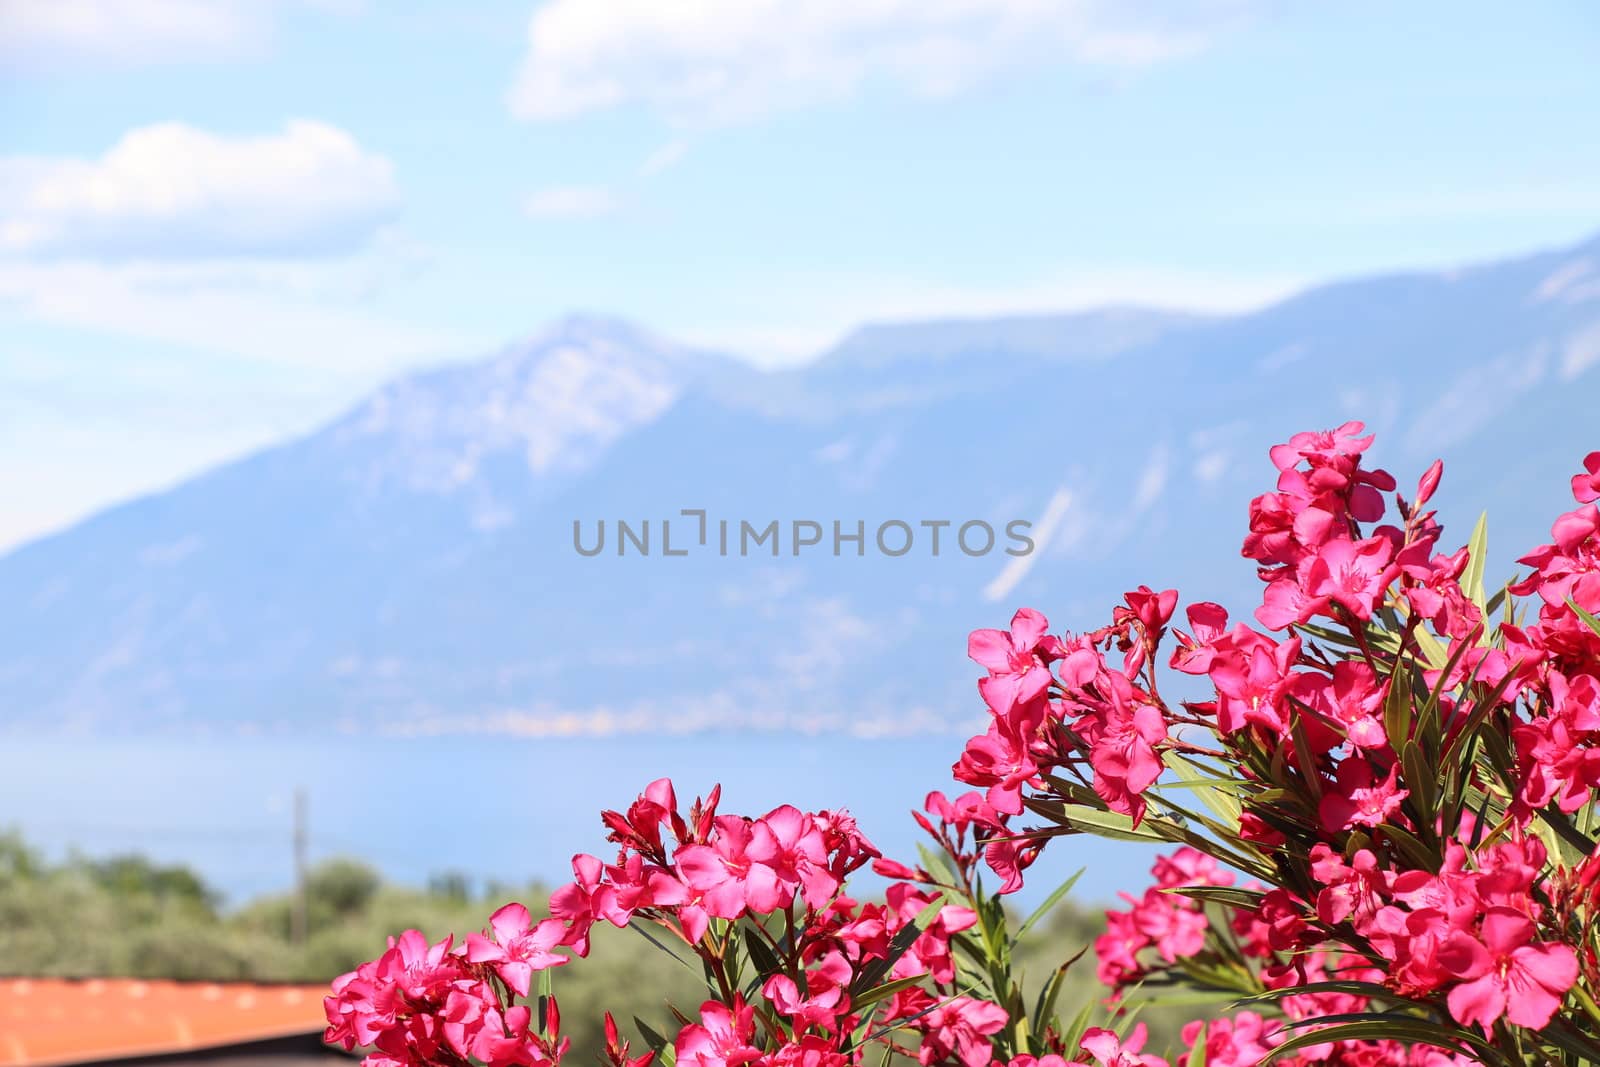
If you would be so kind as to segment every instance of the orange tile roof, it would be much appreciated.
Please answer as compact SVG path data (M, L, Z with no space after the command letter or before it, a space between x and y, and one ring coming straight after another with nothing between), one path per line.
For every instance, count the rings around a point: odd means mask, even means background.
M0 979L0 1067L44 1067L196 1050L314 1033L326 1026L321 1000L327 991L323 986L268 986L117 979Z

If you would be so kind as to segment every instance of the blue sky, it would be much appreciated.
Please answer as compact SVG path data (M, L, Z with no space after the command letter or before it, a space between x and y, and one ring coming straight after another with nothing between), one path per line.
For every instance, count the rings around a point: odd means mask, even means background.
M1256 306L1318 279L1414 266L1441 266L1572 242L1599 229L1600 10L1583 1L1520 4L967 0L703 0L695 5L623 0L425 4L338 0L0 0L0 542L1 548L321 421L403 367L480 355L571 309L611 312L769 364L805 359L858 321L1074 308L1117 300L1226 310Z

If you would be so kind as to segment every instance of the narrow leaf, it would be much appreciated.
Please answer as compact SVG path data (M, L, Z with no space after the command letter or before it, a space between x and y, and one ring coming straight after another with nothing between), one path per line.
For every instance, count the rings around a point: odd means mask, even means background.
M1021 925L1013 939L1014 943L1020 941L1025 934L1054 908L1070 891L1086 870L1081 868L1053 891L1033 912Z

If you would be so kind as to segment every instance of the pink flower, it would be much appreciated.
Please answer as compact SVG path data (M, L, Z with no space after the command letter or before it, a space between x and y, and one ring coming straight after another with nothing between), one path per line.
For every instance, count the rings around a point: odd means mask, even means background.
M1287 721L1284 716L1283 705L1296 677L1291 668L1299 661L1302 645L1299 637L1295 637L1278 645L1265 638L1237 651L1218 657L1211 667L1210 676L1218 694L1217 709L1219 730L1230 735L1253 723L1281 736L1287 732Z
M1188 674L1205 674L1218 652L1217 647L1227 635L1227 611L1216 603L1202 602L1190 605L1185 611L1193 634L1177 631L1177 646L1169 662L1172 668Z
M1361 421L1348 421L1332 431L1306 431L1293 434L1287 443L1273 446L1269 453L1271 461L1280 472L1290 470L1304 460L1332 461L1346 457L1358 456L1369 448L1375 439L1375 435L1360 436L1365 428Z
M1567 676L1552 672L1549 681L1549 713L1512 727L1512 736L1518 755L1518 767L1522 776L1521 803L1531 810L1556 802L1563 811L1575 812L1591 801L1591 790L1600 784L1600 749L1593 746L1600 733L1600 683L1591 675Z
M1255 1067L1265 1059L1275 1045L1281 1042L1284 1024L1277 1020L1267 1020L1255 1012L1242 1011L1230 1018L1190 1022L1180 1033L1183 1045L1193 1049L1204 1031L1206 1067ZM1187 1067L1191 1055L1178 1057L1178 1067Z
M1347 865L1341 855L1320 842L1311 851L1313 877L1324 886L1316 896L1316 910L1322 922L1333 926L1351 918L1359 930L1365 928L1369 919L1385 901L1389 886L1388 878L1378 868L1376 857L1370 849L1358 850Z
M969 739L960 759L953 768L953 775L958 781L987 788L987 801L997 812L1010 815L1020 814L1022 810L1021 789L1039 775L1038 763L1030 753L999 727L999 720L992 720L986 733Z
M1404 589L1407 602L1421 617L1433 621L1441 633L1463 638L1481 622L1481 614L1460 588L1459 580L1470 560L1469 548L1464 547L1451 555L1436 555L1423 564L1400 562L1408 577L1417 581ZM1413 550L1409 547L1402 556L1409 556Z
M1436 459L1429 467L1420 478L1413 505L1413 509L1420 509L1431 499L1439 484L1442 476L1443 466L1442 460Z
M847 1067L853 1061L838 1050L836 1037L828 1038L813 1034L806 1034L797 1041L787 1042L776 1049L762 1062L762 1067Z
M1348 659L1335 662L1331 678L1325 683L1308 681L1318 676L1307 676L1309 690L1305 696L1306 702L1332 722L1342 725L1350 744L1361 750L1383 750L1389 742L1381 716L1384 691L1371 668L1360 660Z
M1480 943L1464 939L1453 946L1449 968L1469 980L1453 988L1446 998L1452 1015L1462 1025L1477 1024L1487 1032L1503 1014L1514 1025L1533 1028L1546 1026L1562 1002L1565 993L1576 982L1578 971L1576 955L1568 945L1533 943L1536 928L1526 916L1506 908L1493 908L1483 918Z
M679 850L675 858L681 878L695 892L709 915L716 918L733 919L741 917L750 905L760 912L769 912L786 903L784 887L771 867L755 861L747 854L754 828L752 821L736 816L718 816L713 841L705 845L686 845Z
M1573 476L1571 482L1572 493L1578 503L1588 503L1600 499L1600 450L1587 455L1582 463L1586 472Z
M604 1015L605 1058L614 1067L646 1067L654 1057L653 1052L648 1051L639 1057L628 1057L630 1042L620 1039L618 1028L611 1013L607 1011Z
M1134 981L1142 974L1144 969L1137 955L1151 944L1150 938L1140 927L1132 910L1125 912L1108 910L1106 914L1107 928L1105 933L1096 938L1094 946L1098 961L1097 978L1103 984L1114 990Z
M1121 897L1132 906L1127 912L1106 911L1107 931L1095 941L1100 981L1114 989L1133 980L1144 972L1137 954L1151 946L1169 963L1202 951L1209 921L1197 900L1164 891L1185 886L1231 886L1234 877L1212 859L1187 846L1171 854L1158 857L1151 871L1158 885L1148 889L1140 899L1123 893Z
M1136 676L1149 655L1157 647L1176 607L1178 592L1174 589L1157 592L1143 585L1123 596L1127 606L1113 609L1113 627L1130 627L1137 623L1138 633L1127 637L1127 653L1124 664L1124 673L1131 677Z
M451 951L453 937L447 937L431 945L418 930L409 930L390 940L388 949L380 957L335 980L323 1006L329 1024L324 1039L349 1049L372 1045L392 1056L403 1057L418 1049L426 1056L436 1049L441 1038L431 1013L442 1009L453 994L470 992L483 997L482 984L469 972L462 956ZM421 1019L412 1018L420 1011Z
M588 931L595 922L605 920L620 928L626 926L631 916L631 910L620 906L615 887L603 882L605 872L602 862L594 856L581 854L573 857L572 866L576 880L553 891L550 901L551 915L565 921L570 925L567 941L579 956L586 956L589 948Z
M1322 545L1306 571L1304 587L1311 596L1327 599L1344 607L1361 620L1368 619L1399 571L1392 562L1394 553L1393 544L1385 537L1376 536L1360 541L1332 540Z
M707 1001L701 1006L701 1023L686 1025L678 1034L674 1044L677 1062L688 1067L737 1067L761 1059L761 1051L753 1046L754 1030L754 1009L736 995L734 1005L730 1006L714 1001Z
M568 958L551 950L563 942L567 932L565 924L560 919L548 918L533 926L529 910L520 903L509 903L493 913L489 922L495 938L492 942L477 932L467 935L467 959L473 963L490 963L498 976L520 996L528 996L532 973L567 963Z
M954 1053L966 1067L990 1067L992 1056L987 1036L998 1032L1008 1021L1008 1014L999 1005L961 995L944 1002L913 1024L923 1031L923 1039L917 1056L923 1067L944 1060Z
M1119 1040L1113 1031L1102 1028L1091 1028L1085 1031L1079 1047L1091 1054L1103 1067L1168 1067L1167 1061L1160 1057L1140 1053L1147 1038L1147 1029L1144 1023L1137 1023L1125 1041Z
M785 887L799 885L807 902L815 906L823 905L839 888L840 880L828 868L828 851L816 820L790 805L782 805L754 822L747 854L752 861L771 870L778 885ZM763 899L750 898L750 906L757 912L769 911L788 904L781 891Z
M1292 625L1306 623L1316 616L1325 612L1331 600L1325 595L1313 595L1293 570L1285 570L1281 575L1269 583L1263 596L1263 603L1253 612L1258 622L1269 630L1283 630Z
M1141 794L1158 780L1165 767L1155 747L1168 739L1167 723L1158 707L1149 703L1131 703L1119 698L1101 721L1085 720L1078 725L1091 744L1091 762L1095 772L1093 787L1111 810L1130 815L1136 828L1140 822L1147 806Z
M654 857L662 856L664 847L661 830L664 824L669 826L681 841L687 836L687 827L677 811L675 792L671 780L664 778L652 782L630 807L626 815L611 811L602 811L601 820L612 830L611 839L626 846L636 848Z
M991 629L975 630L969 637L969 657L990 671L990 676L980 682L980 693L996 714L1004 715L1015 705L1029 702L1042 694L1050 683L1051 676L1040 651L1049 649L1051 640L1046 637L1047 621L1043 615L1025 607L1016 612L1009 632Z
M1183 846L1170 855L1162 855L1155 860L1151 873L1160 888L1172 888L1190 886L1232 886L1236 878L1231 872L1224 870L1216 860L1188 846Z
M1393 818L1399 810L1401 802L1410 792L1397 787L1398 766L1391 766L1385 779L1375 782L1372 769L1364 757L1354 756L1343 761L1339 766L1336 783L1325 792L1319 806L1319 813L1324 831L1335 834L1357 825L1375 827Z
M953 904L944 906L895 964L890 974L896 978L912 977L921 974L930 974L937 983L951 984L955 978L955 965L950 946L952 936L976 925L978 916L972 909ZM913 921L934 899L932 895L916 891L909 884L889 886L886 897L892 911L892 929L897 931Z
M1204 947L1206 933L1209 928L1209 920L1192 900L1151 887L1136 905L1132 913L1134 923L1140 932L1154 944L1162 959L1170 963L1199 953Z
M532 1010L526 1005L510 1007L502 1011L491 1000L483 1005L481 1015L477 1015L475 1005L469 1007L459 1020L446 1023L446 1030L456 1034L470 1034L464 1046L458 1043L459 1038L452 1040L452 1047L463 1057L474 1057L490 1067L549 1067L559 1061L571 1042L559 1037L559 1012L553 998L549 1003L548 1036L542 1036L532 1027ZM445 1017L453 1018L448 1010Z
M1024 1053L1012 1058L1004 1067L1081 1067L1071 1064L1059 1055L1051 1054L1039 1057ZM1000 1061L996 1061L997 1066Z
M842 954L836 950L827 954L820 964L805 972L806 992L802 996L794 980L783 974L772 975L762 986L762 994L778 1012L794 1019L796 1031L810 1027L835 1029L838 1018L849 1011L850 1001L845 991L852 977L852 969Z
M1035 860L1044 844L1038 839L1021 839L1013 837L997 837L986 841L984 848L984 861L1002 880L1002 885L995 891L1000 895L1008 895L1022 888L1024 882L1022 874Z
M1535 568L1535 572L1522 582L1511 586L1511 592L1520 596L1536 591L1549 607L1563 608L1569 596L1582 604L1595 602L1584 596L1575 595L1575 586L1600 593L1600 508L1585 506L1559 517L1552 528L1553 543L1539 547L1517 561Z

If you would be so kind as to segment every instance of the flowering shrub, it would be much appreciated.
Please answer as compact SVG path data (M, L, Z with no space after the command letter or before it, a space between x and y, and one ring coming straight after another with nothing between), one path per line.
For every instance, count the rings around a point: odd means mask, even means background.
M1600 762L1600 453L1591 454L1571 486L1579 507L1555 520L1551 542L1521 557L1527 574L1486 596L1483 522L1465 547L1446 553L1430 502L1441 480L1437 461L1423 475L1412 498L1387 501L1396 479L1362 462L1373 439L1355 422L1328 433L1300 433L1270 451L1278 487L1252 501L1243 549L1266 586L1252 626L1203 601L1186 607L1187 629L1169 633L1178 593L1138 589L1095 631L1053 637L1039 612L1019 610L1009 631L978 630L969 643L991 721L956 763L956 778L983 788L1001 822L1028 814L1041 825L1009 833L998 870L1014 890L1031 850L1064 832L1179 844L1153 871L1155 886L1108 914L1108 930L1096 943L1099 976L1115 993L1178 986L1231 993L1245 1010L1186 1029L1187 1064L1255 1064L1268 1055L1328 1064L1600 1061L1600 955L1594 920L1600 903L1600 825L1594 805ZM1187 700L1164 697L1158 670L1165 643L1168 668L1206 683Z
M603 1019L611 1067L642 1067L653 1060L695 1066L756 1064L762 1067L833 1067L861 1063L870 1050L913 1057L925 1067L936 1065L1066 1067L1061 1050L1085 1051L1107 1067L1135 1054L1142 1037L1087 1026L1087 1015L1070 1027L1032 1028L1008 962L1017 938L1044 914L1041 909L1013 937L998 894L984 894L977 834L998 832L1004 822L976 792L952 801L934 792L916 818L938 846L918 868L883 859L846 813L779 807L758 818L718 813L718 790L682 811L670 780L653 782L626 812L601 813L618 854L611 864L586 854L573 858L573 881L552 893L545 919L512 902L490 916L488 931L434 942L415 929L393 939L383 956L336 980L327 1001L327 1040L347 1048L372 1047L368 1067L484 1064L488 1067L552 1067L567 1052L551 972L588 954L594 925L631 926L704 974L710 996L670 1039L635 1020L649 1047L635 1055L610 1014ZM891 880L882 902L860 902L845 894L846 877L869 864ZM1050 1018L1063 968L1040 1003L1040 1016Z
M1446 553L1430 502L1441 479L1435 462L1406 501L1388 473L1362 465L1372 439L1352 422L1332 432L1299 434L1271 451L1278 487L1252 502L1244 548L1266 586L1252 627L1207 601L1186 606L1187 630L1171 630L1179 594L1139 587L1099 630L1054 636L1038 611L1018 610L1008 631L978 630L969 639L990 721L955 763L955 778L982 791L929 797L916 818L933 843L915 867L881 856L846 813L779 807L758 818L719 813L719 790L682 810L670 781L653 782L626 811L601 814L616 858L580 855L541 915L509 903L463 941L402 933L381 957L338 979L326 1003L330 1042L369 1049L371 1067L551 1067L566 1053L552 975L588 955L595 924L633 928L705 976L707 999L663 1035L636 1019L637 1051L608 1013L603 1020L609 1066L839 1067L904 1056L926 1067L1167 1067L1132 1020L1139 1001L1185 995L1232 1006L1186 1027L1176 1067L1241 1067L1271 1059L1335 1066L1600 1061L1600 849L1594 800L1600 766L1600 452L1571 483L1579 508L1556 520L1552 542L1522 557L1529 573L1487 596L1483 522L1465 547ZM1025 995L1015 949L1071 883L1019 923L1005 905L1053 837L1082 833L1178 846L1154 864L1152 886L1111 912L1092 950L1107 1004L1061 1005L1066 962ZM880 902L849 896L847 879L867 866L890 881Z

